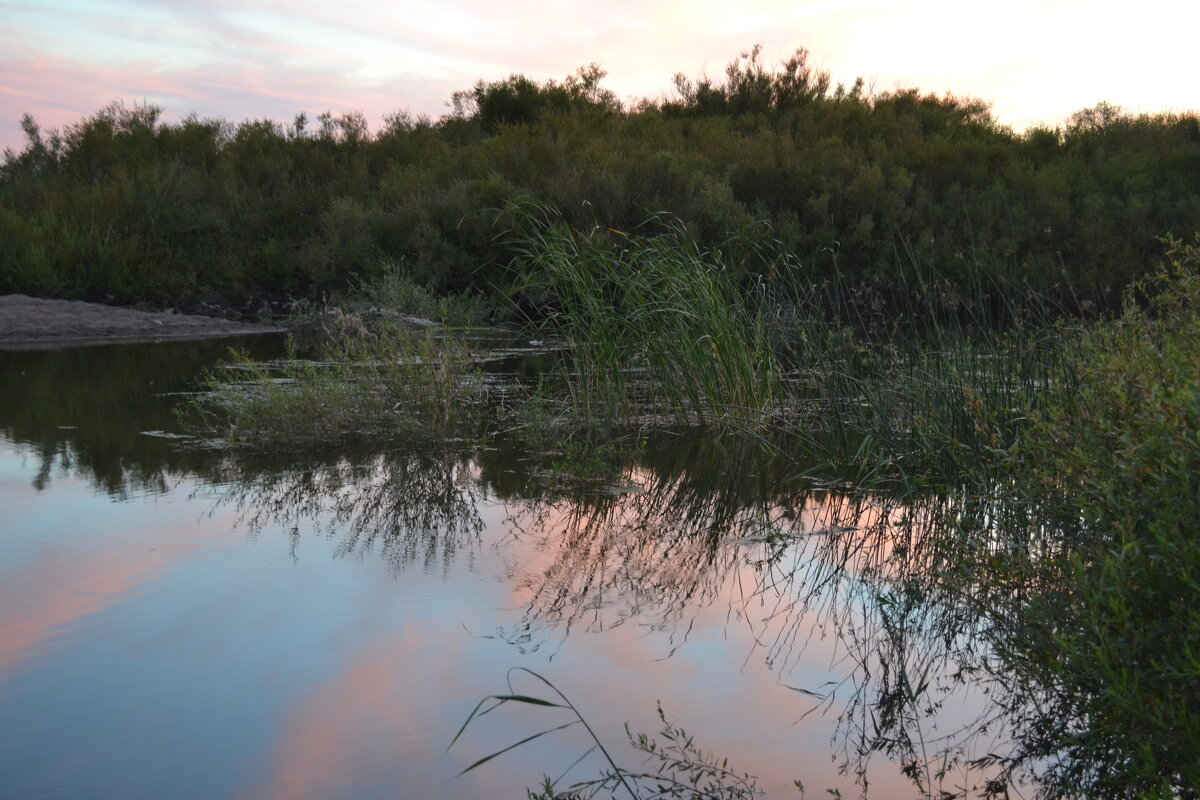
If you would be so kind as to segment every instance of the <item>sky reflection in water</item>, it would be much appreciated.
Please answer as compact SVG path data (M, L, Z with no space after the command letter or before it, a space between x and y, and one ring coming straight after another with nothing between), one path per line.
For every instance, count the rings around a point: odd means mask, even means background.
M634 730L656 732L655 705L775 796L796 796L790 781L799 777L814 795L834 786L852 797L855 783L831 761L840 697L828 713L805 716L817 701L789 687L823 691L846 677L852 663L837 628L853 627L862 585L823 560L828 537L806 535L829 528L834 499L792 496L769 474L742 469L736 454L668 447L624 469L621 493L549 493L518 450L490 450L476 458L410 451L294 462L184 450L137 432L171 428L170 396L222 352L224 344L183 344L0 356L4 375L24 374L0 394L0 793L7 797L519 797L546 772L556 777L588 744L570 731L543 739L460 778L452 777L470 762L551 723L546 712L501 711L471 729L450 753L445 748L478 699L503 689L507 669L526 666L550 678L578 705L607 744L620 753L626 720ZM879 763L871 771L872 796L915 795L895 765ZM878 543L863 542L853 563L879 564ZM594 761L571 774L591 778Z

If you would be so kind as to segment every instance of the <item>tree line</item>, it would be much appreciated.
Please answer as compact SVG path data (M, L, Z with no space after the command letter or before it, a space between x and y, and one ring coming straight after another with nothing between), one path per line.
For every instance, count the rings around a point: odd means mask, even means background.
M397 112L374 132L360 113L234 123L192 116L166 123L158 106L115 103L61 130L44 131L26 114L24 148L5 152L0 176L0 292L178 306L322 296L399 268L436 292L493 292L511 285L523 267L512 245L520 217L503 212L512 203L538 205L578 230L622 241L614 232L651 229L667 216L746 275L762 275L786 253L792 280L884 287L935 286L948 293L1017 287L1102 303L1158 262L1163 235L1188 236L1200 228L1200 118L1196 113L1130 114L1105 103L1076 113L1063 125L1016 132L1000 124L983 101L904 89L880 94L836 83L800 49L778 65L767 65L757 47L733 59L719 78L676 76L674 97L623 102L601 85L605 72L592 64L557 82L515 75L453 94L450 113L437 120Z

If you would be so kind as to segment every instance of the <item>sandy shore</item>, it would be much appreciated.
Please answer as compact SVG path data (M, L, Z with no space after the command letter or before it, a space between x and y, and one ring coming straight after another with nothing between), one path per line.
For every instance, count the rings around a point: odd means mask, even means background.
M278 328L211 317L164 312L153 313L87 302L39 299L17 294L0 296L0 350L35 349L79 345L207 338L280 332Z

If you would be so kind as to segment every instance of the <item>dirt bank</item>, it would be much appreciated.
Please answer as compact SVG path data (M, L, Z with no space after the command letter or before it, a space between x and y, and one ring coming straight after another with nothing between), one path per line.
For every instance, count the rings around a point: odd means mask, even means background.
M147 342L218 337L279 332L278 328L211 317L164 312L149 312L85 302L41 299L16 294L0 296L0 349L35 349L68 346L128 342Z

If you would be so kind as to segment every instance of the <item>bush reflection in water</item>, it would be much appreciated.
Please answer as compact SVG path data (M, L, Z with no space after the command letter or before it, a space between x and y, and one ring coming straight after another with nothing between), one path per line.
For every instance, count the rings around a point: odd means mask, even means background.
M725 604L727 625L748 627L755 643L745 660L760 659L797 693L796 717L832 713L838 716L834 743L841 767L865 782L868 763L879 754L898 764L923 792L980 788L997 766L989 756L1002 746L985 734L1003 718L1004 708L969 699L987 686L977 683L984 654L970 644L978 610L965 603L960 551L947 549L947 537L926 535L932 526L959 525L980 515L964 498L940 497L916 506L887 497L801 489L789 479L792 461L728 439L663 437L621 465L612 484L564 485L534 457L513 460L435 449L390 451L358 461L344 458L296 469L260 469L249 454L229 455L218 473L229 484L218 504L236 506L250 532L279 524L291 530L297 547L307 532L338 537L340 554L377 552L399 570L415 565L428 571L494 546L509 558L512 587L527 599L509 642L527 651L549 644L560 647L573 631L598 632L624 624L644 625L666 637L668 658L685 645L700 613ZM837 681L813 687L794 675L808 646L821 638L835 640ZM500 531L488 531L479 508L489 502L504 505L507 520ZM964 716L964 704L980 714Z
M397 568L416 562L428 569L453 558L458 552L478 547L483 526L478 507L482 494L477 467L468 458L433 449L385 452L357 460L345 457L330 458L326 463L309 464L293 469L263 468L250 456L229 457L217 472L224 490L217 506L237 508L242 523L254 534L271 524L290 529L294 548L300 544L302 530L339 537L338 555L377 552Z

